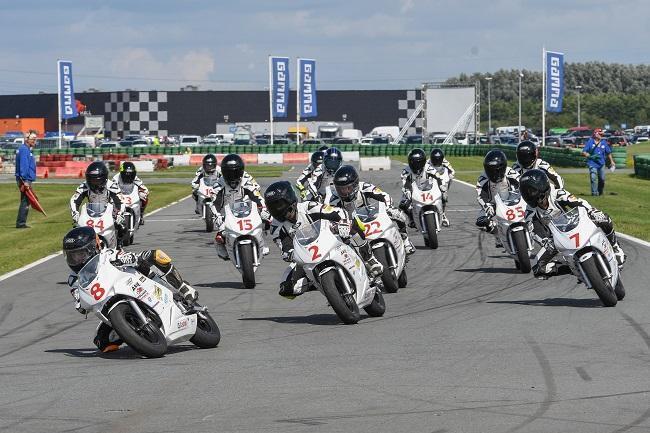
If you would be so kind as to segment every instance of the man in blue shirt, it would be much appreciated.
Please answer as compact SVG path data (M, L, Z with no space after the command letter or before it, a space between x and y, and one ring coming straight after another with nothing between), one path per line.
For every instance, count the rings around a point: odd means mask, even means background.
M25 193L25 189L31 188L31 184L36 178L36 164L31 150L35 144L36 140L36 133L30 130L25 139L25 143L19 147L16 154L15 167L15 175L18 186L21 192L21 197L16 224L16 228L30 228L27 224L27 219L29 207L29 202Z
M592 196L598 196L603 194L605 183L605 170L606 158L609 159L612 172L615 168L615 164L611 154L611 149L607 141L602 139L602 129L598 128L594 130L593 135L586 143L582 151L582 155L586 157L590 175Z

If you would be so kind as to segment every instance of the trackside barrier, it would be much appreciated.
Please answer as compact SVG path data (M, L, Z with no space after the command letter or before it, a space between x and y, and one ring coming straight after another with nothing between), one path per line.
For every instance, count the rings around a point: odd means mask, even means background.
M642 178L646 179L650 179L650 154L639 154L634 156L634 171L636 176Z
M309 162L310 158L310 153L283 153L283 164L305 164Z
M360 171L386 170L390 170L391 166L391 159L388 157L361 157L359 161L360 161Z
M186 166L190 165L190 155L165 155L165 157L171 157L173 161L173 165L176 166Z
M359 151L342 151L343 161L359 161L360 157Z
M150 160L134 160L130 161L135 165L137 171L140 172L153 172L155 167L154 162Z
M258 164L283 164L284 160L283 158L283 154L279 153L275 153L267 154L262 153L258 154Z

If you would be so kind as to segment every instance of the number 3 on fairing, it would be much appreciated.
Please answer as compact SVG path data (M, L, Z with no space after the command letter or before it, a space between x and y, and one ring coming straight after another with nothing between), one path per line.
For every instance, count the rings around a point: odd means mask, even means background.
M312 245L307 249L312 253L312 257L311 260L315 260L323 256L319 253L319 249L317 245Z

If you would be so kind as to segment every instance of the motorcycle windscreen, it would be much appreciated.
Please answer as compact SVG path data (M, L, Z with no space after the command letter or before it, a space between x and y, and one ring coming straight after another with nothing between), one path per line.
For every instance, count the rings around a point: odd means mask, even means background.
M213 175L207 176L203 178L204 180L205 185L208 186L212 187L216 186L217 182L219 178L220 177L215 174Z
M294 239L301 245L306 246L314 242L320 236L321 224L321 220L318 220L308 225L300 227L301 228L297 229L294 235Z
M248 201L238 201L230 204L231 211L235 217L240 218L248 217L252 210L252 202Z
M83 288L89 285L97 277L98 267L100 255L98 253L90 260L86 264L78 273L78 282L79 286Z
M131 183L129 184L121 184L120 187L122 193L126 195L130 195L133 191L135 186L133 186L135 185Z
M105 203L99 203L95 202L97 203L88 203L87 207L86 209L89 216L93 218L100 217L103 215L106 210L107 207Z
M577 207L560 214L551 220L553 224L559 231L564 232L569 232L575 229L578 225L580 221L580 215L579 208Z
M521 194L517 191L500 191L499 196L505 205L510 206L514 206L520 203L521 199Z
M368 206L363 206L356 209L355 212L361 221L365 223L375 220L377 218L379 211L379 206L373 205L366 205Z

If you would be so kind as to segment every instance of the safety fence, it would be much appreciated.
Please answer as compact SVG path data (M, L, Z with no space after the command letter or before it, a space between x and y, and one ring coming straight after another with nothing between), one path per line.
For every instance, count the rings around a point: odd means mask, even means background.
M634 171L636 176L647 179L650 179L650 154L639 154L634 156Z

